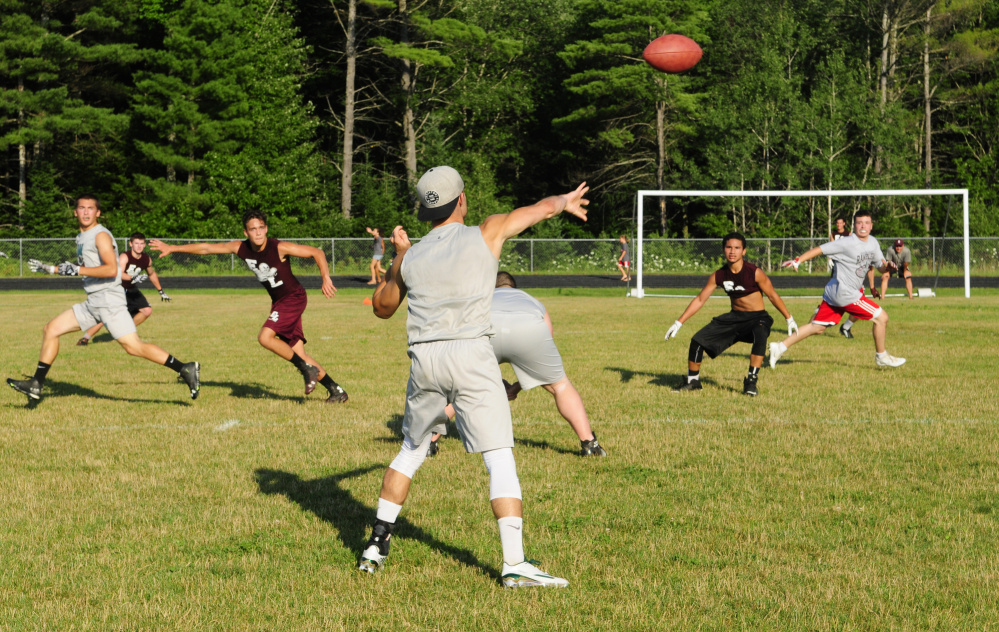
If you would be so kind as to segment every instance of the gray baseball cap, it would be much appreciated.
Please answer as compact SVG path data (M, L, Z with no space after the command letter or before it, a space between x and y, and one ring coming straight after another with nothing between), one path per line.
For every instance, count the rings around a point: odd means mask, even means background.
M417 185L417 192L420 203L418 214L418 219L422 221L432 221L447 218L452 214L464 189L463 180L456 170L448 166L439 166L430 169L421 177Z

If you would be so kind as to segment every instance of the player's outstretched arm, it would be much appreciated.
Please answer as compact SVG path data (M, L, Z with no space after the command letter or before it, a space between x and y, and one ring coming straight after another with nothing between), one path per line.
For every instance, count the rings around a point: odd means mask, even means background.
M495 256L499 258L505 241L519 234L528 228L542 221L554 217L563 212L569 213L585 221L587 220L586 210L589 200L583 197L589 189L584 181L574 191L561 195L545 198L532 205L518 208L510 213L493 215L484 220L480 228L484 239Z
M372 298L373 311L376 316L383 319L389 318L396 312L407 292L407 289L400 275L402 261L411 244L407 234L401 226L396 226L391 235L390 242L394 247L396 253L384 279L376 288Z
M776 291L767 275L761 269L757 269L755 275L755 280L757 284L770 301L786 319L788 328L788 335L790 336L798 332L798 327L794 319L782 299Z
M201 255L214 254L235 254L238 250L241 242L237 240L226 242L208 243L208 242L178 245L170 245L160 240L154 239L149 242L150 250L158 252L160 258L175 253L197 254Z
M337 291L330 277L328 265L324 252L319 248L288 242L281 241L278 247L278 251L282 258L289 256L293 256L301 258L312 258L316 263L319 269L322 280L322 292L327 298L331 298L335 296Z
M816 247L807 251L803 254L791 260L785 261L781 263L781 267L788 268L793 268L796 272L800 264L823 254L821 247Z
M691 317L697 313L717 287L714 274L712 274L698 295L693 298L680 317L668 330L665 337L667 341L676 336L683 324Z

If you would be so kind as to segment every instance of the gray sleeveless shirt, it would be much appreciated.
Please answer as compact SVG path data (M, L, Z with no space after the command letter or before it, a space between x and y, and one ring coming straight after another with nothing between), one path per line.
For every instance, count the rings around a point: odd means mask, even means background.
M103 265L96 244L97 235L105 233L110 237L114 252L114 261L117 268L116 277L110 278L84 277L83 281L84 289L88 294L115 287L120 287L122 271L118 265L118 248L111 232L103 226L99 224L88 230L77 235L76 240L78 264L87 267L98 267Z
M408 309L407 330L409 345L442 340L474 339L493 335L490 314L491 302L499 263L483 239L479 228L452 223L434 229L411 247L402 261L400 273L408 291Z

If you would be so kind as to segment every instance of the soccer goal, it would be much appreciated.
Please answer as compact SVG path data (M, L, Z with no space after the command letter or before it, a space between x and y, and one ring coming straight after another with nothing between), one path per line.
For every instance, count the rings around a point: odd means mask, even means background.
M961 196L963 211L963 262L965 297L970 298L969 204L968 189L910 189L906 190L844 190L782 191L680 190L639 190L637 196L635 271L636 286L628 295L638 298L649 296L669 296L647 292L643 284L644 267L644 206L647 198L773 197L822 198L845 197L863 197ZM877 232L875 225L875 237Z

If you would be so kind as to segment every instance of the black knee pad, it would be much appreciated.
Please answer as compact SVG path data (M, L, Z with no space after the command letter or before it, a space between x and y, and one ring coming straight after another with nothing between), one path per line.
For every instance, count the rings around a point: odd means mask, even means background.
M697 363L701 363L703 358L703 347L698 343L692 340L689 347L688 358L689 362Z
M766 356L767 342L771 330L770 327L763 323L759 323L753 328L754 338L751 351L751 355L760 356Z

